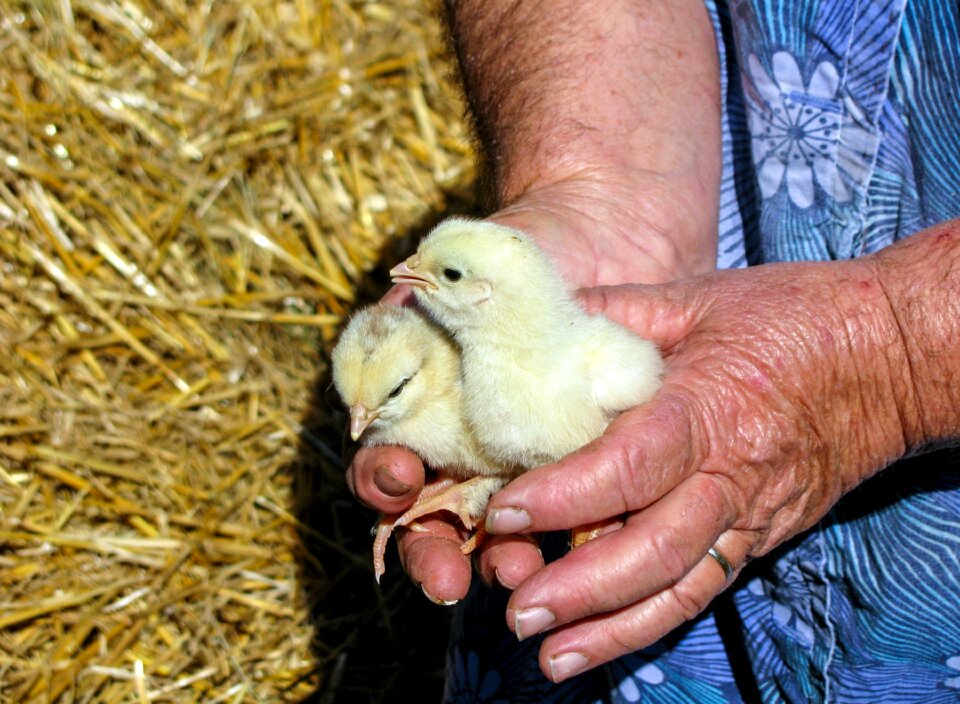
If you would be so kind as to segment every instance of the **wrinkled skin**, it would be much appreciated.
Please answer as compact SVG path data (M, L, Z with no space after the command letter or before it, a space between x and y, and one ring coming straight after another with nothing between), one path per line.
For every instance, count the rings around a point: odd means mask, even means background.
M510 484L491 499L487 528L497 536L480 552L478 566L482 579L515 590L508 606L507 623L521 637L552 628L540 651L543 672L557 681L651 643L700 611L731 582L706 551L715 543L738 572L748 560L760 556L819 520L843 493L906 451L903 398L910 398L903 345L877 277L874 259L869 257L853 262L767 265L746 270L706 274L675 283L653 286L626 285L581 290L581 300L590 311L601 312L660 344L669 365L663 388L649 404L620 415L600 439L556 464L535 469ZM436 518L428 523L429 533L405 533L398 541L405 569L432 599L452 602L465 596L471 576L470 562L457 549L463 537L459 529ZM389 512L409 506L423 482L423 467L415 457L398 448L361 449L349 470L351 486L364 503ZM624 527L583 546L544 568L540 552L526 534L574 527L626 513ZM655 280L672 267L650 258L636 277ZM583 252L566 264L582 276ZM506 218L502 221L536 232L535 225ZM562 248L551 250L566 274ZM606 269L601 261L585 279Z
M669 369L662 392L645 406L622 414L599 440L558 463L533 470L508 485L490 500L493 538L478 555L481 578L514 590L506 621L521 636L552 629L540 652L542 670L556 681L652 642L700 610L730 582L706 550L716 542L736 570L817 521L845 491L910 448L960 432L960 363L956 356L960 223L907 239L921 242L918 257L904 256L903 243L856 262L779 265L714 275L720 171L720 85L713 30L702 3L534 3L462 0L449 3L456 49L499 201L510 205L491 218L537 237L572 287L635 283L667 285L582 291L583 301L663 345ZM401 534L398 545L408 574L434 599L449 601L465 597L471 577L470 562L457 550L462 537L453 525L431 519L431 532ZM425 479L422 464L403 449L382 448L358 453L347 474L358 498L373 507L393 513L410 506ZM629 514L624 527L581 547L546 568L529 533L581 525L622 512ZM892 267L893 259L908 260L909 267Z
M489 527L497 533L501 507L511 529L529 519L528 531L556 530L628 512L625 528L587 544L531 576L516 589L508 606L508 622L523 638L540 629L544 613L529 610L540 606L555 615L554 630L541 647L541 668L556 681L575 673L563 669L572 659L555 657L570 652L583 654L589 667L650 644L700 611L730 582L706 551L716 543L737 572L748 560L762 555L818 521L845 492L905 451L896 398L909 387L895 366L899 342L896 324L872 312L884 309L883 293L872 279L871 261L842 264L779 265L713 275L662 287L627 286L583 291L585 304L655 339L667 353L669 367L663 388L651 403L620 415L602 438L558 463L521 477L491 500ZM859 341L869 337L891 352L892 364L869 353L875 347ZM818 291L815 300L801 292Z

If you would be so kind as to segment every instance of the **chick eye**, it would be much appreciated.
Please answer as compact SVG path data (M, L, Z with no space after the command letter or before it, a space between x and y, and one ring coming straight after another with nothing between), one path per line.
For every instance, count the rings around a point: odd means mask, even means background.
M463 276L462 272L456 269L450 268L445 268L442 273L445 279L451 282L455 282L460 280Z
M412 377L408 377L401 381L389 394L389 398L396 398L402 391L406 385Z

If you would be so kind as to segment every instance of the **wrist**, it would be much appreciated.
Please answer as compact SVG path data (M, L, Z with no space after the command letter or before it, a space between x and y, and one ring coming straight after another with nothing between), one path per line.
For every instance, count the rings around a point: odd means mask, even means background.
M874 255L837 265L845 268L846 276L839 277L834 300L846 342L840 370L825 386L826 393L848 402L832 404L839 412L826 420L825 429L832 426L847 435L841 443L851 449L834 465L842 468L845 491L899 458L960 436L960 296L960 222L947 224L913 236Z
M682 196L690 191L679 188L669 177L656 174L593 171L580 173L573 177L535 185L505 207L490 216L489 220L529 232L554 260L566 280L578 287L627 283L661 283L712 271L716 262L716 210L696 207Z
M834 427L841 456L833 465L839 468L844 493L907 453L915 441L918 416L908 355L902 332L893 313L875 261L867 258L835 264L845 271L837 280L833 301L844 351L839 371L826 380L824 391L834 399L832 416L827 419L826 430Z
M902 368L894 374L902 379L899 409L907 452L919 451L928 446L960 437L960 219L945 223L913 236L869 258L885 296L890 326L898 331Z

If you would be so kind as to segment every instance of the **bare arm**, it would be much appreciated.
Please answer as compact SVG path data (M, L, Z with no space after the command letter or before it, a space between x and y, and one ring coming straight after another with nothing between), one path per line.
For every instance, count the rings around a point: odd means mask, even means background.
M720 156L720 94L715 38L702 0L649 3L621 0L539 2L535 0L449 0L451 23L469 100L485 158L486 185L494 207L501 209L493 218L536 233L561 263L577 261L578 267L564 271L578 285L639 281L654 283L713 269L715 260Z
M550 253L570 283L577 286L631 282L658 283L712 270L715 265L720 158L719 85L715 40L702 0L659 2L555 0L447 0L452 30L485 159L488 189L495 220L531 232ZM398 538L407 573L434 599L451 601L465 596L471 577L470 563L457 549L463 537L450 525L435 520L430 533L408 533ZM380 511L397 512L410 506L424 483L423 468L409 452L398 448L365 448L358 453L347 473L350 485L361 500ZM490 542L478 561L483 578L513 587L543 563L535 544L506 536Z

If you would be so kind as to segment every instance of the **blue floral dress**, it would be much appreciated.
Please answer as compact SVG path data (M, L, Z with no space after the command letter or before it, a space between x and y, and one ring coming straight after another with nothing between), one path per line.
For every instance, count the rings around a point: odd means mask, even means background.
M458 610L448 660L447 702L793 702L922 703L960 702L960 454L944 450L897 463L846 496L818 525L754 564L704 613L655 645L556 686L548 682L537 668L538 637L519 644L503 624L506 596L478 587ZM932 224L960 216L960 2L935 0L706 0L718 39L723 97L723 157L718 264L723 269L774 261L843 259L873 252Z

